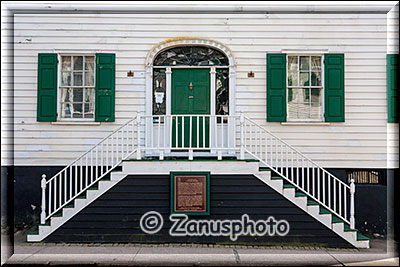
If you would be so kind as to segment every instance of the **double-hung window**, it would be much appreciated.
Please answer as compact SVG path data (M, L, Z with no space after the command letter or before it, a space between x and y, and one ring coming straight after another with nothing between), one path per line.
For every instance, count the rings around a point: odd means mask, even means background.
M323 78L322 65L323 59L322 55L287 55L287 121L323 121Z
M60 94L59 118L64 120L86 120L93 121L94 119L95 105L95 55L60 55L61 63L59 88Z

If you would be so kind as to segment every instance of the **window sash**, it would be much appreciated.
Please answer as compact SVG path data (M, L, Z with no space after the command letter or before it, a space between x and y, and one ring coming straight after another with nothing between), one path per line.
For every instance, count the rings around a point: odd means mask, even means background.
M62 90L70 88L74 90L77 89L88 89L95 90L96 76L96 58L95 54L63 54L58 54L58 58L60 63L58 69L59 76L58 83L58 90L57 105L58 115L57 117L59 121L72 121L83 122L94 121L96 112L95 107L95 97L93 97L93 101L87 102L64 102L61 98L62 94ZM82 104L82 118L73 118L71 113L71 117L62 117L63 107L64 103L70 103L71 105L78 104ZM70 73L71 77L71 86L62 85L62 72ZM93 118L84 118L85 108L84 110L85 105L90 103L93 108ZM73 59L78 56L82 56L82 70L75 70L73 65L74 65ZM85 75L89 72L93 72L93 85L85 85ZM62 57L70 57L70 70L64 71L63 68L63 64ZM82 73L82 85L74 85L74 73ZM85 66L86 64L86 57L93 57L93 70L86 70Z
M287 54L286 67L287 74L286 81L286 92L287 122L320 122L324 121L324 66L323 68L324 59L323 54ZM311 105L312 103L310 98L309 102L306 104L309 104L308 111L308 118L289 118L289 89L320 89L320 113L320 118L311 118ZM297 75L297 85L289 85L289 72L294 72L289 69L289 57L297 57L297 68L295 71ZM312 85L312 78L311 76L313 72L317 72L321 74L321 85ZM300 70L300 57L308 57L308 70ZM308 78L308 85L303 86L299 85L300 83L300 73L309 73ZM312 65L312 57L320 57L320 69L313 70ZM311 91L309 96L311 97Z

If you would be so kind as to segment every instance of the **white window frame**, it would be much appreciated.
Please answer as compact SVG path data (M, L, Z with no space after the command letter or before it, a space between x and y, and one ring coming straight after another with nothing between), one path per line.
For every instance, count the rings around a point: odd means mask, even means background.
M57 121L66 122L95 122L95 118L96 110L95 105L95 101L94 99L93 108L93 118L62 118L61 115L61 107L62 109L61 100L61 87L62 71L62 56L93 56L94 58L94 83L93 88L95 91L96 85L96 53L58 53L57 56L58 63L57 66L57 73L58 77L57 82ZM83 73L82 77L82 81L84 85L84 79L85 77ZM85 70L83 70L84 74ZM70 63L73 64L73 62ZM72 82L72 77L71 80ZM69 86L72 87L74 86Z
M324 94L325 88L324 84L325 86L324 79L325 81L324 64L324 54L322 53L287 53L286 56L286 89L285 87L286 93L286 121L289 122L297 122L301 123L303 122L308 123L308 122L312 123L325 122L325 92ZM307 57L314 56L320 56L321 58L321 86L315 87L317 88L321 88L321 119L310 119L312 118L304 119L289 119L288 112L288 103L289 105L288 92L289 87L288 82L288 71L289 73L288 66L288 57L291 56L309 56ZM301 88L307 87L309 88L313 88L311 85L308 86L302 86ZM300 62L298 62L299 68L300 66ZM311 84L311 80L310 78L310 83ZM295 86L290 86L293 87Z

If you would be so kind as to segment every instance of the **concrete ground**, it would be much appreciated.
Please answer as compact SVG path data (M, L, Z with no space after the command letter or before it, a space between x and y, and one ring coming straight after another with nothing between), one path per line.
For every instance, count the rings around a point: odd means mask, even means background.
M399 260L397 252L397 244L383 240L372 240L370 249L342 249L311 247L279 247L233 246L224 246L189 244L165 244L161 245L129 244L71 244L49 243L26 243L24 235L15 235L13 254L4 262L2 256L2 264L11 265L25 264L46 265L73 264L112 265L129 266L167 266L185 265L196 266L255 266L312 265L353 266L399 266ZM2 244L2 253L6 249Z

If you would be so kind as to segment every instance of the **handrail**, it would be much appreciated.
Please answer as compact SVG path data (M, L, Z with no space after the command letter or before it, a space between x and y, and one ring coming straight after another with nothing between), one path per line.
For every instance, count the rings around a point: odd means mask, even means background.
M250 121L261 129L274 137L278 139L283 143L295 151L300 154L305 158L311 162L316 166L320 168L326 173L330 175L332 175L317 163L315 162L306 155L301 152L297 149L282 139L277 136L267 129L264 128L257 123L253 121L249 118L246 116L244 116L245 119ZM337 180L345 186L349 188L351 187L339 179L335 177Z
M136 118L132 118L127 122L102 139L91 148L85 152L48 180L45 179L45 175L43 175L41 184L42 190L42 204L41 223L44 224L46 220L56 213L90 187L96 183L122 162L122 161L136 152L135 144L134 140L136 136Z
M241 125L241 146L243 146L246 152L266 165L299 190L305 193L312 199L325 208L354 228L354 196L355 192L354 181L352 180L350 186L345 183L330 173L301 152L280 138L242 114Z
M137 160L142 158L142 151L151 155L157 152L160 159L164 159L164 154L176 151L183 151L188 152L189 161L193 159L193 154L197 151L204 151L217 154L220 161L224 152L233 155L240 151L240 159L244 159L245 152L269 167L288 182L344 221L350 224L354 229L354 200L355 188L353 179L348 185L330 173L301 152L271 132L242 114L238 115L200 115L195 114L181 115L142 115L138 113L136 117L129 120L104 138L47 181L44 174L41 181L42 192L42 204L41 223L44 224L46 220L56 213L111 171L125 159L136 153Z

